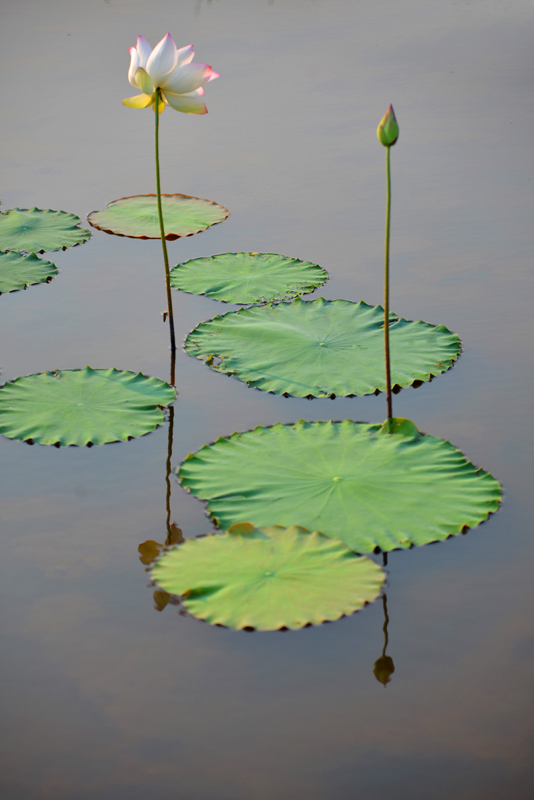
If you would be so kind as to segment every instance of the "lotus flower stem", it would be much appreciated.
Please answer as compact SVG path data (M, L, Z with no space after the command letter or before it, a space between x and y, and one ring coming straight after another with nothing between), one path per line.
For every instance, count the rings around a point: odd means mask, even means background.
M387 419L393 419L392 407L391 376L390 365L389 328L389 252L390 230L391 187L390 164L390 154L391 146L386 146L386 168L387 190L386 220L385 233L385 262L384 285L384 338L385 360L386 386L387 410Z
M154 105L155 113L155 152L156 174L157 199L160 235L162 246L165 273L165 277L167 300L167 313L169 322L170 334L170 347L173 354L176 350L176 346L173 311L172 296L171 291L169 262L166 244L163 214L162 208L159 155L159 104L163 101L160 94L160 90L158 88L157 93L156 101Z

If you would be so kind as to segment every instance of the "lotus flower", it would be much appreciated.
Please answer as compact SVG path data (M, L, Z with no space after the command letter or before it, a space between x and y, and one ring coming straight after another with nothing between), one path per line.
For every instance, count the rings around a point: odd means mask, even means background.
M172 36L168 33L156 46L153 50L148 42L142 36L138 37L136 46L129 48L131 59L128 78L131 85L141 90L142 94L123 100L124 105L134 108L148 108L158 102L158 110L161 114L166 104L178 111L195 114L205 114L208 110L201 98L204 93L202 85L220 76L209 65L191 62L195 52L192 45L177 49Z

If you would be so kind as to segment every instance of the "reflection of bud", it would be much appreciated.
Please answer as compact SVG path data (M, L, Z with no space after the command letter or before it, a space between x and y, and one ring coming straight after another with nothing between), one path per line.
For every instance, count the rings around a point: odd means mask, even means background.
M184 539L182 531L177 525L176 523L172 523L169 527L168 532L166 543L167 546L179 544L183 543Z
M383 654L374 664L373 672L377 680L385 686L391 680L391 676L395 669L393 661L391 657Z
M377 137L381 144L387 147L394 145L398 139L399 133L399 128L392 105L390 105L386 113L379 124L377 131Z
M164 591L160 590L156 590L153 594L154 606L155 610L161 612L167 605L171 599L171 595Z
M152 540L148 540L148 541L141 543L138 548L139 556L141 563L148 567L159 555L164 546Z

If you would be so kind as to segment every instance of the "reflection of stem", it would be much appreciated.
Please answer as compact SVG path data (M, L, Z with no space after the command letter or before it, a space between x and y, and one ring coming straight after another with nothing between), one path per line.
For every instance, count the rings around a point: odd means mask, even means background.
M173 441L174 417L174 406L169 406L169 420L168 443L166 466L166 520L167 538L165 544L170 546L171 542L171 482L170 478L171 472L172 447Z
M175 387L175 368L176 356L176 352L174 349L171 353L170 374L170 382L171 386Z
M391 376L390 367L389 328L389 250L390 228L391 189L390 166L390 151L391 147L387 145L386 150L387 197L386 221L385 238L385 261L384 292L384 335L385 357L386 386L387 408L387 414L388 420L392 418Z
M165 544L170 546L171 542L171 479L170 481L172 455L174 420L174 405L169 406L169 419L168 442L166 466L166 522L167 538ZM175 350L171 350L170 381L171 385L175 385L175 361L176 357Z
M386 656L386 650L388 643L388 630L389 618L387 610L387 595L384 593L382 596L383 607L384 613L384 623L383 627L384 637L384 645L382 653L382 657Z
M176 348L172 299L170 280L170 273L168 256L166 243L162 208L160 178L159 149L159 105L162 100L160 91L158 88L155 104L155 151L156 173L157 199L160 235L162 246L165 274L167 301L167 310L169 322L171 351L175 352Z
M390 656L386 655L386 651L388 644L388 629L389 619L387 609L387 597L384 593L382 597L384 616L384 623L383 627L384 639L384 644L381 657L375 663L373 669L373 673L378 681L385 687L391 680L391 676L395 670L393 660Z

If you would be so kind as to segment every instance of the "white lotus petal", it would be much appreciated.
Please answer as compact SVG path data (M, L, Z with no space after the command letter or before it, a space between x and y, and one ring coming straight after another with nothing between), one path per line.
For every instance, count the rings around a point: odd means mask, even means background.
M186 94L196 89L209 81L212 70L209 66L198 63L191 63L175 68L172 72L170 76L166 78L161 88L175 94Z
M190 63L192 61L194 54L193 45L189 45L184 47L177 49L176 54L176 65L179 66Z
M172 36L168 33L155 47L147 61L146 70L152 79L156 87L161 86L163 81L168 74L174 68L176 61L176 46Z
M138 36L136 48L138 52L139 56L139 66L146 70L146 65L152 51L151 47L147 40L143 36Z
M144 94L152 95L155 89L154 85L150 77L147 73L143 68L138 68L135 74L135 79L138 86Z
M204 114L209 113L204 103L200 98L199 91L190 93L186 95L177 95L163 90L164 97L169 105L176 110L186 113L197 114Z
M187 97L199 97L204 95L205 93L204 89L200 86L199 88L193 91L185 93L180 94L180 96ZM169 92L169 93L174 95L176 93ZM164 92L168 90L162 90Z
M155 98L155 94L151 96L144 94L140 94L123 100L122 103L126 106L137 109L147 108L153 104Z
M136 82L135 78L135 74L140 65L139 62L139 55L137 49L134 47L130 47L129 49L131 60L130 66L128 74L128 79L131 85L136 88L140 88Z
M220 73L216 73L216 72L212 70L210 77L209 76L208 82L220 77Z

